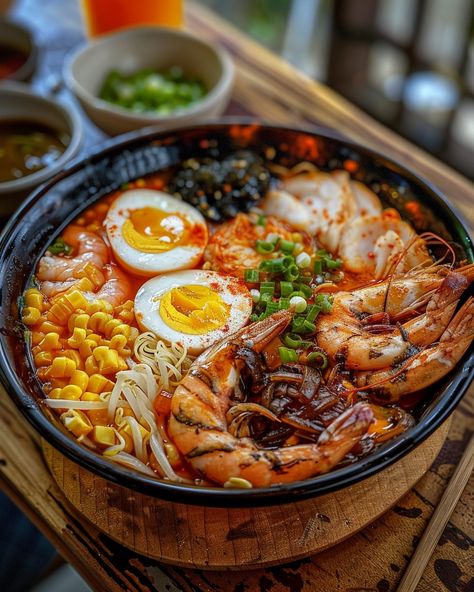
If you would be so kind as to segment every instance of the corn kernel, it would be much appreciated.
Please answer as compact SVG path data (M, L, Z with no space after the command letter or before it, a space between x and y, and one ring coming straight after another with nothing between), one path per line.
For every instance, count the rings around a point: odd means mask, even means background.
M73 326L72 326L68 328L72 331L74 327L75 328L87 329L90 317L88 314L83 313L74 315L73 322Z
M67 429L73 433L76 437L83 436L89 434L92 430L94 428L86 414L78 410L71 409L61 415L60 419Z
M35 325L40 321L41 317L41 311L36 308L29 306L23 308L22 313L22 320L25 325Z
M104 329L104 335L108 337L112 335L114 329L119 326L122 322L118 319L112 318L105 324Z
M85 297L79 290L76 289L64 295L64 298L72 308L73 311L79 308L83 309L87 306L88 302Z
M172 467L175 467L181 463L181 460L178 451L175 446L171 443L164 443L165 452Z
M61 345L59 339L59 334L54 332L46 334L43 340L39 343L38 347L42 350L49 351L61 349Z
M69 378L52 378L48 375L44 376L39 376L41 380L46 381L44 380L48 380L50 384L53 388L57 388L61 389L65 387L69 384ZM49 371L49 367L47 370Z
M55 399L61 399L62 397L62 388L58 388L58 387L50 390L48 394L48 398Z
M90 437L94 442L100 446L113 446L116 442L116 436L114 431L112 427L106 426L102 426L98 425L93 428Z
M88 339L93 340L97 345L102 339L101 335L100 335L97 333L92 332L92 330L88 330L87 340Z
M70 381L71 385L78 386L81 390L82 393L86 391L88 386L89 380L89 376L85 371L81 370L75 370L72 375Z
M91 422L94 426L98 425L103 426L107 425L109 421L107 409L100 409L96 410L90 410L86 412ZM100 399L98 394L92 393L83 393L82 400L99 401Z
M40 331L46 334L52 332L58 333L60 336L64 331L64 327L54 323L49 320L45 320L39 327Z
M83 277L77 281L66 293L70 293L75 290L78 290L82 292L89 292L94 290L94 285L91 281L91 280L86 277Z
M78 349L80 356L84 359L92 355L93 349L97 346L96 342L90 339L86 339L80 344Z
M32 307L37 309L41 312L43 309L43 303L44 299L43 295L39 290L35 288L31 288L26 291L24 295L24 301L27 307Z
M34 355L34 360L36 367L49 366L53 363L53 358L51 352L43 351L42 351Z
M119 367L119 356L117 351L111 349L106 346L99 346L94 349L93 354L94 359L99 363L99 372L105 374L113 373L118 371Z
M67 302L61 297L53 304L47 314L47 319L52 322L62 325L66 324L70 315L73 310L70 307L68 302Z
M131 327L128 325L124 323L120 323L120 324L116 326L113 330L110 337L114 337L118 335L122 335L126 337L128 339L130 335L131 331Z
M125 323L132 323L134 319L134 315L133 311L124 310L117 314L117 317Z
M132 346L139 334L139 330L135 327L131 327L130 330L130 334L128 340L129 345Z
M58 378L71 377L73 373L76 369L76 365L74 361L65 356L58 356L53 360L50 368L49 375L52 378Z
M106 300L104 299L99 299L100 304L101 302L102 310L105 312L109 314L112 314L114 311L114 309L113 305Z
M223 486L224 488L235 489L248 489L253 487L252 483L249 481L243 478L237 477L232 477L226 481Z
M118 371L128 370L129 368L127 362L121 357L119 357L118 364Z
M127 343L127 338L125 335L119 334L114 336L113 336L110 341L110 346L111 348L119 351L126 347Z
M41 342L45 335L43 332L39 331L32 331L31 334L31 345L34 346L38 345Z
M111 315L105 312L96 312L91 315L88 325L88 328L94 330L92 331L104 333L104 328L108 321L112 319Z
M63 355L67 358L68 358L74 362L77 369L83 370L84 368L84 362L82 358L77 350L70 349L66 349L63 353Z
M102 286L104 282L104 277L102 273L97 266L90 262L88 262L83 268L81 274L84 274L84 277L88 279L92 283L94 288L98 288ZM89 291L94 289L92 287Z
M111 391L114 385L114 383L101 374L92 374L89 378L87 390L93 393L99 393Z
M90 355L85 361L85 370L89 376L91 375L99 372L99 366L95 359L93 355Z
M78 400L81 398L82 392L81 388L79 386L72 384L70 384L61 389L61 398L67 399L70 400Z
M80 344L84 342L86 338L87 334L87 333L85 328L74 327L73 333L71 336L67 341L70 347L75 348L75 349L79 348Z
M125 442L125 446L123 450L124 452L129 453L129 454L133 452L133 440L131 436L123 430L130 426L124 426L126 427L119 430L119 434L124 438Z

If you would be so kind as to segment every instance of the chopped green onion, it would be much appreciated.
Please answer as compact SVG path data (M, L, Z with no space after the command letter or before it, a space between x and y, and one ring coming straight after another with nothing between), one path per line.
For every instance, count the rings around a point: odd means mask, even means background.
M316 367L322 370L326 369L328 365L328 361L327 357L324 353L320 352L310 352L307 357L308 364Z
M256 224L261 226L265 226L266 222L266 217L263 215L259 215L258 219Z
M61 238L57 238L54 243L53 243L48 247L48 251L50 251L53 255L57 255L61 254L70 255L72 252L73 248Z
M330 295L324 294L318 294L316 298L315 299L315 304L319 306L320 306L321 309L323 313L327 313L331 312L332 308L332 298Z
M297 279L299 275L299 271L298 267L294 264L292 264L285 270L284 274L285 280L289 281L293 281Z
M305 295L304 292L300 291L295 291L290 294L290 299L294 297L300 297L304 299L305 299Z
M250 294L252 298L252 300L255 304L259 302L260 298L261 295L259 290L255 289L251 289L250 292Z
M278 234L274 233L268 233L265 239L268 242L270 242L276 245L280 240L281 238Z
M275 249L275 244L273 243L261 240L257 240L256 243L256 251L260 254L268 254L272 253Z
M307 285L311 284L312 280L312 275L304 275L300 274L298 281L301 283L307 284Z
M283 239L281 239L279 244L279 248L283 253L292 254L295 246L294 242Z
M326 258L325 261L326 266L328 270L331 270L339 268L342 264L342 260L336 259L336 260L328 258Z
M308 298L312 297L313 293L312 289L307 285L303 283L299 283L295 284L295 289L298 291L302 292L306 298Z
M302 313L306 310L307 306L307 302L306 302L305 298L298 295L294 296L292 296L289 301L291 306L294 306L296 314L297 313Z
M301 336L296 334L289 333L285 335L284 335L282 340L284 344L288 347L292 349L296 349L300 347L303 342L303 340Z
M278 347L280 358L283 363L296 362L298 359L297 352L292 349L290 349L286 347Z
M250 270L245 270L244 275L244 281L250 283L257 283L259 280L260 275L258 270L254 269L248 269Z
M259 315L258 315L254 313L253 312L250 316L250 320L253 324L253 322L257 322L259 319Z
M292 282L284 281L280 281L280 290L281 296L285 297L290 296L290 294L294 291L293 284Z
M271 301L273 297L273 294L269 292L266 292L262 293L261 291L260 295L260 299L259 302L262 303L266 303Z
M260 287L261 294L262 293L271 293L273 296L275 289L275 282L261 282Z
M293 250L293 254L297 255L303 251L304 249L304 248L303 244L300 243L296 243Z
M268 316L278 311L279 311L279 304L278 302L274 302L270 301L266 303L266 308L265 312L266 316Z
M313 304L314 305L311 305L306 315L306 320L310 322L314 322L314 321L318 315L321 310L321 307L317 305Z
M300 268L304 269L308 267L310 267L309 266L311 262L311 258L309 254L305 252L301 252L296 258L296 265Z
M315 260L314 263L313 270L315 275L321 275L323 271L323 261L321 260Z

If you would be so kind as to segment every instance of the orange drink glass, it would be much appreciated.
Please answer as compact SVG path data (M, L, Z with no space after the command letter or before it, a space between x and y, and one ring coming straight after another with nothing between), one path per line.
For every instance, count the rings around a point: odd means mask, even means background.
M181 27L183 23L183 0L81 0L82 7L88 35L92 37L131 26L144 25L150 24Z

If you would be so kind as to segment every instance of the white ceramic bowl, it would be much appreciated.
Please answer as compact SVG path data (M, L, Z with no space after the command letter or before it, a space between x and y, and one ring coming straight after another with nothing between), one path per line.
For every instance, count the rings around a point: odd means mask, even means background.
M27 28L4 17L0 16L0 35L1 45L18 50L25 54L26 59L22 66L8 76L8 80L26 81L30 80L36 68L37 56L37 49L32 34ZM0 1L0 9L1 7L1 0Z
M70 137L69 143L65 150L54 163L38 171L15 180L0 183L0 216L5 216L11 214L26 196L35 188L59 172L64 166L67 161L77 154L80 146L82 135L82 124L78 115L70 108L51 98L46 97L36 93L26 84L17 82L5 82L0 84L0 122L4 120L9 121L13 120L38 122L61 132L66 132Z
M234 69L231 59L225 51L218 47L182 30L163 27L146 26L129 29L102 37L77 50L66 63L64 73L65 81L69 88L76 96L87 114L96 125L107 133L113 135L134 130L149 125L158 125L163 129L194 123L200 120L220 115L227 106L232 88ZM190 107L161 116L150 113L138 114L102 100L98 96L102 85L108 73L113 69L128 74L148 68L162 70L173 66L180 66L185 73L200 78L204 83L208 92L202 100Z

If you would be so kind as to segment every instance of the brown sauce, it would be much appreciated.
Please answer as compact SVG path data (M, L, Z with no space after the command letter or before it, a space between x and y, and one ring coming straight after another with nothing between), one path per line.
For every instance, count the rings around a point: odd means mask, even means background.
M17 49L6 46L0 45L0 80L5 79L9 77L23 66L27 59L27 56L21 51Z
M70 140L68 134L54 130L54 129L39 123L30 121L7 120L9 121L0 121L0 182L7 182L24 177L53 164L65 150Z

